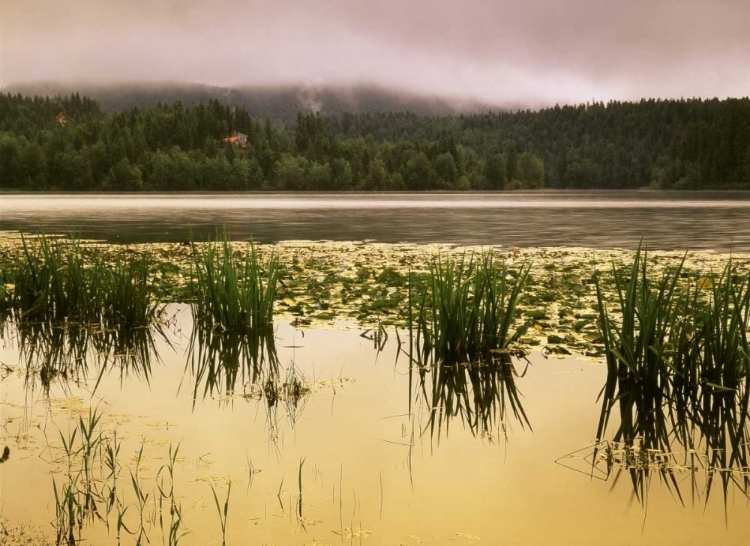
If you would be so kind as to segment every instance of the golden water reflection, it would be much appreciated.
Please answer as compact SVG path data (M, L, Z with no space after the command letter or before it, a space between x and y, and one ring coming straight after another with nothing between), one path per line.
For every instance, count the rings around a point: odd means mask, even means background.
M516 401L524 410L524 419L512 410L502 416L500 404L509 400L502 370L460 370L469 381L460 381L456 372L445 381L425 370L410 383L407 359L396 360L397 344L387 342L380 353L357 331L297 330L286 324L278 325L274 342L275 374L234 374L229 385L225 374L210 389L197 371L202 359L191 361L190 311L176 306L178 327L154 343L160 359L152 361L147 378L94 371L76 382L51 381L48 389L29 390L17 337L5 337L1 352L0 445L9 446L10 456L0 467L1 514L7 524L31 524L54 537L55 510L52 477L60 484L66 472L59 431L67 435L92 406L102 414L101 429L121 441L122 493L134 507L135 497L126 487L130 472L138 471L152 502L157 496L156 475L179 443L174 485L187 533L179 544L221 544L222 530L211 486L222 504L232 483L227 522L227 544L317 545L322 544L586 544L604 539L611 544L744 543L750 531L746 501L730 489L725 523L724 504L718 496L706 505L676 502L668 489L654 482L649 491L648 510L631 500L631 483L591 479L590 472L573 472L554 461L593 443L600 412L595 400L607 376L604 366L576 360L547 360L535 353L524 377L513 376ZM95 522L82 531L90 544L116 544L116 530ZM162 541L156 522L148 530L152 544ZM449 430L434 416L451 414ZM570 466L589 464L583 456L570 458ZM242 370L242 361L228 360L230 369ZM136 537L123 533L122 544L134 544Z

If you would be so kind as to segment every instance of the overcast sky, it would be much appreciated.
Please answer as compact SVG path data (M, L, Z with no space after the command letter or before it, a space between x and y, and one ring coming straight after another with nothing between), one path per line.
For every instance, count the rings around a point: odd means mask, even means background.
M440 94L467 96L494 102L542 104L649 97L740 96L750 95L750 0L388 0L0 0L0 85L34 81L184 81L226 86L248 84L303 83L313 85L366 82Z

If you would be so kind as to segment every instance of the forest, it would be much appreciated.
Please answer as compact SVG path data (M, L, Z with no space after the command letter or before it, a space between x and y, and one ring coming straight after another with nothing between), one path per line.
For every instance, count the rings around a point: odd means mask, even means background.
M377 113L343 113L333 117L302 111L288 124L254 117L243 107L231 107L215 99L187 106L178 101L146 108L134 107L107 114L95 100L76 94L48 97L0 94L0 190L93 191L343 191L502 190L552 188L563 189L750 189L750 98L732 99L649 100L560 106L538 110L438 116L423 116L405 112ZM246 144L228 139L237 132L247 136Z

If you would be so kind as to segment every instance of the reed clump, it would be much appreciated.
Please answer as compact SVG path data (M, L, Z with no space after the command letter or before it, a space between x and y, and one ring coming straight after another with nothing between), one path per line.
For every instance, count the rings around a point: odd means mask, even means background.
M478 254L464 255L458 259L437 257L430 265L426 286L416 293L409 285L409 321L411 348L417 352L416 360L422 364L476 362L480 361L489 362L500 354L507 354L526 330L526 324L514 330L518 302L527 280L530 267L526 266L517 271L511 270L504 263L498 267L491 251Z
M101 256L88 256L78 240L74 239L66 240L50 239L42 235L34 246L23 238L22 243L23 253L10 267L14 281L11 292L5 284L5 297L13 311L21 322L61 322L96 325L108 328L133 328L146 326L157 320L161 309L152 294L148 279L150 261L148 255L139 255L109 263Z
M750 492L750 480L747 475L750 438L748 415L750 364L750 346L748 342L748 319L750 315L750 278L734 276L731 260L720 275L681 282L684 261L657 280L650 279L647 254L639 248L629 272L625 274L615 271L615 281L620 310L616 313L610 312L597 279L599 325L605 349L608 375L602 394L602 406L597 433L597 441L602 444L611 415L615 412L619 418L613 441L622 445L626 451L637 447L642 453L659 453L663 460L672 459L676 452L687 453L689 461L679 465L664 465L658 468L663 480L681 500L676 469L704 467L707 471L706 498L716 477L722 482L725 500L729 483L735 483L747 497ZM641 501L646 497L650 466L629 469L635 493Z
M264 263L254 244L250 243L243 259L236 260L234 249L225 232L213 241L209 241L204 245L193 244L193 261L192 292L196 302L193 308L195 321L213 330L239 332L271 330L273 324L273 309L280 273L278 257L273 253Z
M513 364L513 356L524 356L515 345L527 329L527 324L515 326L519 300L529 275L529 265L516 270L509 269L505 263L496 264L492 251L475 254L465 254L457 259L438 257L431 262L426 279L420 290L412 288L413 276L409 288L409 356L412 363L409 378L412 385L415 366L418 374L420 395L431 410L428 425L432 436L439 440L442 429L447 434L450 421L457 416L476 434L492 438L495 429L504 430L507 408L522 426L531 426L523 409L515 379L519 376Z

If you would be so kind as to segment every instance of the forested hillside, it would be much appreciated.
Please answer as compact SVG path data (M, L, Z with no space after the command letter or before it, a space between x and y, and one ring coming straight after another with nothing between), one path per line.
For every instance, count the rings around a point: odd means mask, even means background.
M298 114L296 120L285 125L252 117L245 108L233 108L214 99L188 107L179 102L144 109L133 108L110 114L104 113L96 101L75 94L67 97L47 98L0 95L0 189L89 191L96 190L419 190L549 188L637 188L648 186L669 189L750 188L750 99L666 101L649 100L638 103L612 103L548 108L544 110L434 117L426 117L408 113L355 114L327 117L316 114ZM248 135L246 146L224 142L235 130Z

